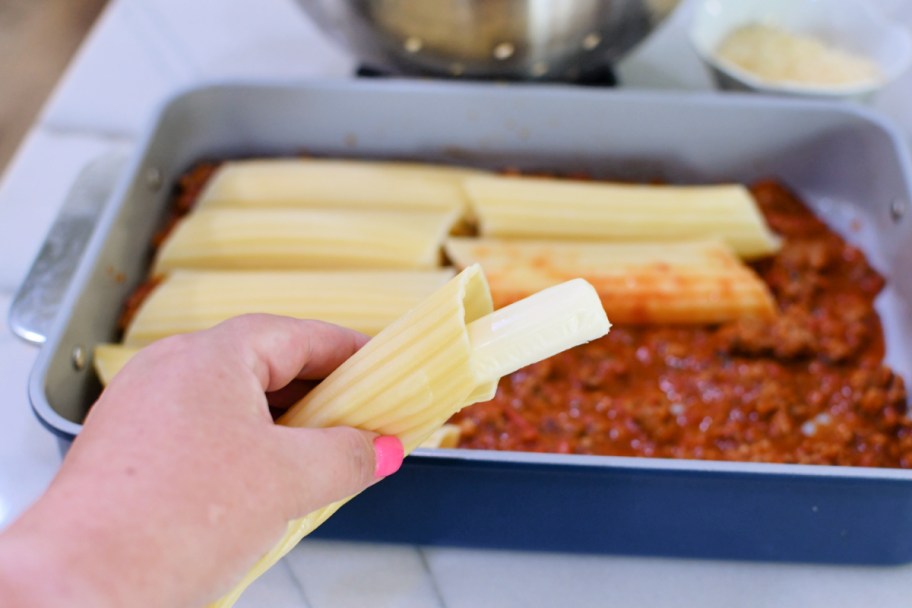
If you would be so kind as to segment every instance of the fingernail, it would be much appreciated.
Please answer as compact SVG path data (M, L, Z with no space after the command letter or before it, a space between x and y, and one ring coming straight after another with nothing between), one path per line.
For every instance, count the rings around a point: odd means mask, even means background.
M396 472L401 466L404 456L404 449L400 440L394 436L378 436L373 440L373 444L375 453L375 478L381 478L386 477Z

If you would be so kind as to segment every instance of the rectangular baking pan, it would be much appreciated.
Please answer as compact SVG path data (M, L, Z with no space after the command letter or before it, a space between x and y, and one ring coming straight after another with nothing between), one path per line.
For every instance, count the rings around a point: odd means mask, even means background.
M890 285L877 303L887 330L887 360L907 381L911 379L912 309L912 224L909 156L892 125L857 106L752 96L583 90L570 88L385 81L314 83L291 86L225 85L190 90L172 99L156 118L100 219L31 376L29 393L37 417L66 444L74 437L99 388L87 358L94 343L116 339L116 320L126 297L147 274L151 236L162 220L174 181L198 159L309 153L348 157L416 159L492 167L588 172L595 176L691 183L733 180L747 183L770 176L784 180L834 226L863 248ZM323 537L430 544L588 552L815 562L886 564L912 562L912 472L900 470L455 450L418 450L401 472L355 499L316 533Z

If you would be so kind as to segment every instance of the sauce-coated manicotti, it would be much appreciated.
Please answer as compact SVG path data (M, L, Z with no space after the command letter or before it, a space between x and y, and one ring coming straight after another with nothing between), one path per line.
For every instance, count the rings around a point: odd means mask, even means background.
M782 312L775 320L746 320L715 326L615 326L608 336L519 371L502 380L494 400L467 408L453 419L462 429L461 448L613 455L890 467L912 467L912 424L906 415L906 391L902 379L883 364L883 331L872 301L885 284L860 251L835 234L782 185L769 180L751 187L770 226L786 239L780 253L753 266L771 289Z

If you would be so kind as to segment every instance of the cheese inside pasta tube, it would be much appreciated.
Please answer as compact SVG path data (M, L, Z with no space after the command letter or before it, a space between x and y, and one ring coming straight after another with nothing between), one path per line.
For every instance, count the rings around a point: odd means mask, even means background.
M280 424L309 427L351 425L382 434L398 434L408 454L464 406L493 397L500 376L559 351L604 336L610 326L594 290L583 281L573 281L554 287L527 302L522 302L492 315L492 304L486 280L479 266L473 264L374 338L279 419ZM234 590L211 606L223 608L234 604L241 591L347 501L343 500L290 523L285 538L261 559Z
M597 293L590 284L581 279L573 279L557 286L548 288L472 322L466 327L473 355L472 362L482 376L499 379L535 361L542 360L579 344L579 332L602 327L606 318Z
M607 241L674 241L713 238L724 240L742 257L755 258L775 253L781 241L767 226L749 191L739 183L704 186L660 186L527 177L478 176L465 179L465 187L479 220L480 234L489 237L579 239Z

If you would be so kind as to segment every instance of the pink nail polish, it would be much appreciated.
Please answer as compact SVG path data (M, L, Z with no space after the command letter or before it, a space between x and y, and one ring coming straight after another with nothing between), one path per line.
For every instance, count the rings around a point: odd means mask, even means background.
M373 444L375 453L375 478L381 478L386 477L396 472L401 466L404 456L404 449L400 440L394 436L378 436L373 440Z

